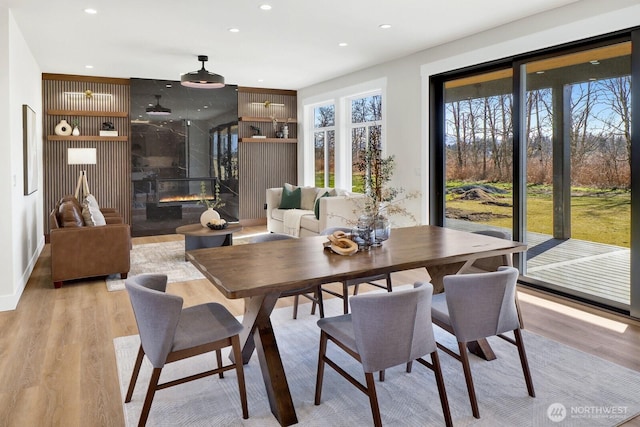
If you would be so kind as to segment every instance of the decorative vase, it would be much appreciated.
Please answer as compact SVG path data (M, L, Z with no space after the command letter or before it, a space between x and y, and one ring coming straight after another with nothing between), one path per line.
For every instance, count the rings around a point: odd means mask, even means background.
M287 124L286 124L282 126L283 137L285 138L289 138L289 129Z
M276 138L284 138L284 134L283 131L276 131Z
M361 250L368 251L375 243L375 231L373 227L374 222L371 216L365 214L359 217L357 224L352 230L352 240L358 244L358 249Z
M54 130L56 135L64 136L68 136L72 134L72 129L65 119L63 119L56 125Z
M385 241L389 239L391 230L390 223L388 219L384 216L379 214L375 218L373 225L375 238L374 239L374 246L379 246Z
M215 219L220 219L220 217L219 213L212 208L208 208L207 210L202 213L200 218L200 222L203 227L207 227L207 223Z
M73 136L79 136L80 134L79 128L77 126L73 128L72 133Z

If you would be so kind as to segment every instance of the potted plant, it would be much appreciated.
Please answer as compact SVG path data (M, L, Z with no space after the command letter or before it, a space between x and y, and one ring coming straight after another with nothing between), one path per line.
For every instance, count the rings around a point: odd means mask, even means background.
M356 164L357 169L364 174L365 196L360 217L356 228L364 241L365 246L368 242L373 246L378 246L390 236L390 228L389 215L404 215L416 220L412 214L399 204L400 201L415 197L415 194L406 194L402 199L398 199L399 195L405 193L404 189L389 186L395 167L395 156L382 157L381 149L374 148L366 150L364 154Z

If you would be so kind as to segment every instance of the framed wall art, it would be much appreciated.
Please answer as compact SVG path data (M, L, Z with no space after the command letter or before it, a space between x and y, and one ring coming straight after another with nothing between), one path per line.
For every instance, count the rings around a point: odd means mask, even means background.
M23 126L24 172L24 194L28 195L37 191L38 179L37 144L36 119L36 115L35 111L25 104L23 107Z

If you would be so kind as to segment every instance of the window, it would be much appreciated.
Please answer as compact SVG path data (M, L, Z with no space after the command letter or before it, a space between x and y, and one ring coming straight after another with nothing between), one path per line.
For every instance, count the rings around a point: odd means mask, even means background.
M361 193L365 192L365 177L368 172L360 170L357 165L361 160L367 150L382 150L382 96L379 94L372 94L367 96L351 99L350 106L351 119L349 124L351 139L352 191Z
M314 107L314 129L313 133L314 145L314 160L315 182L316 187L335 187L335 106L332 104Z

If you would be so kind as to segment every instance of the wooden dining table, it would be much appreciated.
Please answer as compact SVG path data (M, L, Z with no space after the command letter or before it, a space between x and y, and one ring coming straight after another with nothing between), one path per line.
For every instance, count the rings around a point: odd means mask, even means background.
M526 245L519 242L434 226L427 225L393 229L390 238L380 246L348 256L339 255L324 247L326 236L309 237L197 250L187 252L188 258L225 297L231 299L245 298L244 330L241 334L243 362L247 364L255 349L257 353L272 413L282 426L297 424L297 417L270 318L271 313L280 295L298 289L361 277L419 268L426 268L436 293L443 291L443 279L444 275L462 273L478 259L507 255L526 250Z

